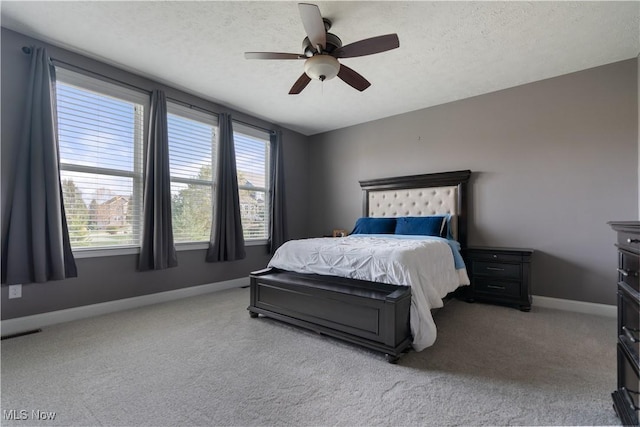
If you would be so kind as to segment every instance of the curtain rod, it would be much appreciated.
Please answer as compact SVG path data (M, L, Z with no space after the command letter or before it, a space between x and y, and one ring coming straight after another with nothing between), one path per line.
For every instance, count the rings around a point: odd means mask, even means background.
M219 114L219 112L213 111L191 104L187 102L175 99L176 98L168 97L166 99L189 108L201 111L206 113L213 114ZM250 123L240 120L231 118L233 121L247 126L253 128L264 131L269 133L276 132L272 129L266 128Z
M235 119L232 120L247 126L253 128L271 133L275 132L275 130L261 127L261 126L256 125L239 120Z
M66 66L70 68L78 70L98 76L120 85L149 94L152 92L126 82L121 81L97 72L92 71L54 58L50 58L52 62ZM196 109L206 113L215 114L220 114L217 112L211 111L206 109L168 96L167 99L190 108ZM266 128L239 120L233 119L234 121L250 127L270 133L274 132L274 130ZM22 49L23 53L27 54L31 54L32 48L28 46L23 46Z
M78 70L104 79L121 86L124 86L131 89L148 94L152 93L150 91L131 84L91 70L60 60L50 57L51 62L55 65L61 65L65 68L69 68L73 70ZM32 48L27 46L23 46L22 51L26 54L31 54Z
M220 113L219 112L200 107L184 101L180 100L167 96L167 101L170 101L181 105L185 107L193 109L198 110L205 113L218 115Z

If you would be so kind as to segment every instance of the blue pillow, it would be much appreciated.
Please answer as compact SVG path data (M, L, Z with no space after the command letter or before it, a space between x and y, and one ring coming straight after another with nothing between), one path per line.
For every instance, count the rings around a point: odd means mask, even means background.
M443 215L439 216L409 217L398 217L396 223L395 234L402 235L421 235L441 237L446 237L446 216Z
M450 240L455 240L453 236L451 224L451 216L452 215L448 214L445 217L445 223L443 237Z
M357 220L355 227L351 234L393 234L396 229L396 218L382 218L362 217Z

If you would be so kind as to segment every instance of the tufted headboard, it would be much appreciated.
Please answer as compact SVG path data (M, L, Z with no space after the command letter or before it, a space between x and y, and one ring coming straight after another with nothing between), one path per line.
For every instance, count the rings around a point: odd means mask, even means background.
M466 247L467 237L467 184L470 178L471 170L459 171L359 181L363 192L363 216L372 217L385 217L420 216L444 214L451 214L451 227L453 236L459 241L462 247Z

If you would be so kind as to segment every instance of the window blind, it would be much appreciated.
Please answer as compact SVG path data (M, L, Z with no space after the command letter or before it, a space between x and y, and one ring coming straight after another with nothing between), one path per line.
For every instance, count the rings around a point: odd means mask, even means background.
M234 123L234 142L238 180L241 216L245 240L267 240L269 236L269 171L270 141L268 132L255 129L239 123Z
M142 153L144 110L149 101L146 95L109 83L66 70L58 68L56 86L61 178L65 208L71 243L74 250L104 247L138 246L140 241L142 196Z
M213 211L213 194L215 187L215 161L217 142L217 117L173 103L168 103L168 127L172 204L172 216L174 239L175 243L199 242L208 241L210 237Z

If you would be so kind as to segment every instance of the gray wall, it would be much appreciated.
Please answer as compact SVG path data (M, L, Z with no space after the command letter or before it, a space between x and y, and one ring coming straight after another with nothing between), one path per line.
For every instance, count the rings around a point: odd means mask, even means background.
M250 271L265 267L269 259L265 245L247 247L247 259L238 262L205 263L205 250L185 251L178 252L179 267L153 272L136 272L137 255L132 255L77 259L78 278L39 284L28 284L23 286L23 298L8 300L8 287L3 285L1 291L2 319L6 319L103 302L238 278L247 276ZM5 231L6 189L11 187L12 166L20 136L21 118L24 107L24 89L27 83L29 57L21 52L22 46L34 45L47 46L52 57L148 90L155 88L165 89L167 96L213 111L230 111L235 118L261 126L271 128L270 124L171 88L27 37L3 28L1 35L1 144L2 210L3 236ZM308 137L285 129L283 133L287 207L290 234L292 238L306 237L308 226Z
M606 222L612 220L631 220L638 218L638 133L637 76L638 62L636 58L600 67L318 135L311 138L311 234L322 235L334 228L350 229L361 214L361 196L358 180L464 169L472 169L470 244L534 248L532 294L552 297L615 305L616 283L616 252L613 246L615 235Z

